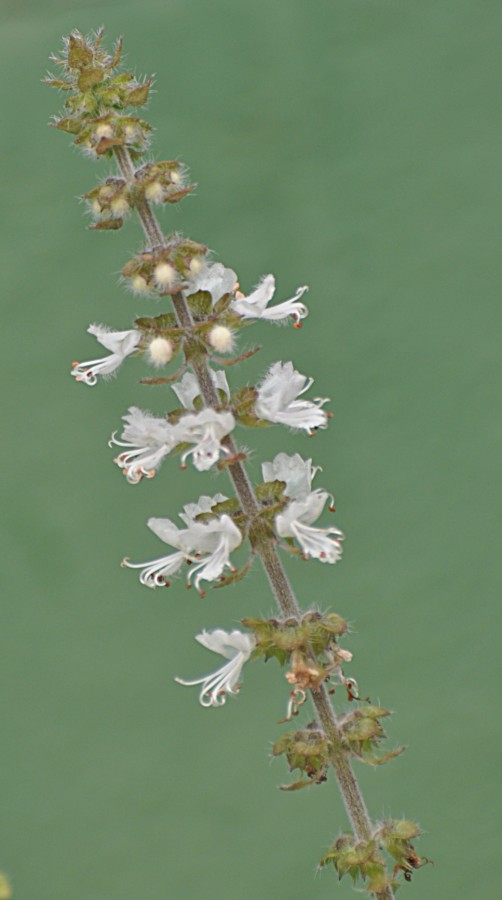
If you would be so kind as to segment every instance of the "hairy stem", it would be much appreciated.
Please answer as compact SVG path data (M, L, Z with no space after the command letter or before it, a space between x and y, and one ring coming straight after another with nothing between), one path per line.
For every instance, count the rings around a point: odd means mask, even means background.
M343 801L355 835L359 841L369 841L373 828L366 806L343 743L342 732L325 686L321 685L319 689L310 693L318 720L332 747L330 758L335 771ZM281 611L286 616L301 617L301 610L272 540L263 540L256 548ZM243 463L237 459L228 464L227 468L243 510L249 518L255 517L260 509ZM137 200L136 207L145 235L149 250L165 246L165 237L148 201L143 197ZM198 357L189 362L197 378L205 404L210 407L219 407L219 400L206 359ZM172 298L174 310L180 327L190 330L193 324L189 308L182 293L178 291ZM121 146L113 149L122 176L130 182L134 176L134 167L128 151ZM231 458L237 456L237 447L229 434L222 442L230 452ZM392 900L394 895L390 887L375 895L383 900Z

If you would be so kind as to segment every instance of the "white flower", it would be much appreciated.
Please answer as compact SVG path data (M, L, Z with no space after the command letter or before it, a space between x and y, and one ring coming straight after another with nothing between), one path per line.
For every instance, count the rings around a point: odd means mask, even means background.
M227 499L224 495L218 494L213 497L201 496L198 502L186 505L180 517L188 527L179 529L170 519L150 518L147 523L149 528L166 543L175 548L177 552L151 561L140 563L132 563L126 558L122 563L125 567L142 569L140 576L141 583L148 587L168 586L170 576L178 571L184 560L193 564L188 574L188 584L194 583L197 590L203 595L200 585L202 581L215 581L221 576L226 567L233 569L230 559L230 553L242 543L242 533L227 514L212 519L199 521L195 518L201 513L209 512L214 505Z
M114 331L103 325L90 325L87 331L96 337L100 344L110 351L111 355L98 359L90 360L82 363L74 362L71 374L78 382L82 382L90 386L97 384L98 376L110 375L116 371L126 357L134 352L141 339L141 332L135 330L121 331Z
M201 390L196 376L190 372L186 372L180 381L170 386L185 409L194 410L194 400L201 395ZM230 391L225 372L223 369L217 370L210 369L211 378L216 389L222 391L228 398L230 395Z
M220 263L204 265L200 272L190 279L188 288L183 292L188 296L199 291L210 292L213 306L225 295L232 292L237 282L237 278L236 273L232 270L227 268Z
M196 640L205 647L223 656L230 661L216 671L198 679L190 680L175 678L176 682L185 686L202 685L199 695L199 703L205 707L217 707L225 705L227 694L237 695L240 688L239 680L244 663L249 659L256 645L255 636L235 630L228 633L221 629L217 629L211 632L204 631L196 636Z
M286 482L285 494L291 499L299 499L306 496L310 493L312 480L321 468L312 466L312 459L305 460L298 454L291 455L281 452L270 462L263 462L262 467L263 478L265 482L277 480Z
M311 527L323 511L326 502L329 497L333 508L333 496L321 489L311 490L311 483L319 467L313 467L311 460L304 461L298 453L292 456L280 452L272 462L267 462L262 465L263 478L267 481L278 480L286 482L285 494L291 502L275 517L275 528L279 537L291 537L297 540L304 556L318 559L322 562L333 564L341 558L343 534L337 527L319 528Z
M252 293L247 296L239 296L231 302L230 307L244 319L263 319L273 321L283 321L289 316L293 316L296 327L308 314L308 308L299 300L308 289L308 285L300 287L292 298L268 309L268 304L275 292L275 277L271 274L263 277Z
M223 438L232 431L235 425L235 419L230 411L218 412L209 407L197 413L184 415L176 423L177 443L187 442L195 445L184 452L181 457L181 465L186 466L186 460L191 454L195 467L200 471L206 471L216 463L222 453L230 456L230 451L220 443Z
M323 491L315 491L303 500L290 502L286 508L275 517L275 525L278 536L295 538L300 545L304 557L318 559L322 562L333 564L341 558L342 552L341 542L344 536L342 532L336 527L320 528L312 527L311 523L317 520L323 509L329 495Z
M126 424L121 436L122 440L118 440L114 432L108 446L116 445L127 449L113 460L124 472L130 484L136 484L144 477L151 478L165 457L179 441L176 432L176 427L170 424L165 420L144 412L135 407L129 407L128 414L123 417Z
M330 398L316 398L312 401L294 399L307 391L313 383L313 379L302 375L294 369L292 362L276 362L270 368L262 383L258 388L255 410L259 417L275 423L280 423L295 428L303 428L309 434L319 428L327 428L328 414L321 408Z

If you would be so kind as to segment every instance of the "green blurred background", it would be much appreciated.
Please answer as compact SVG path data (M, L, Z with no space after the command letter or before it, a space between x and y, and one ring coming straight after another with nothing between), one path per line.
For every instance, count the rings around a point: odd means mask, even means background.
M144 525L149 515L170 516L201 493L226 489L225 475L182 474L170 459L156 478L132 489L113 465L106 441L130 403L161 412L171 401L162 390L138 385L145 366L129 360L116 380L90 390L69 379L70 362L95 356L96 344L84 331L95 320L121 329L154 305L123 293L117 272L142 239L136 222L114 235L88 232L77 198L110 171L77 155L66 136L45 126L62 99L39 83L63 33L105 25L109 41L124 33L128 63L142 73L155 72L157 89L147 115L157 128L154 153L188 162L199 187L195 196L163 214L163 222L209 244L222 261L236 269L246 292L269 270L277 275L279 301L308 281L310 317L301 331L260 326L245 336L265 344L262 355L231 372L235 384L254 379L273 359L293 359L300 371L316 376L316 392L332 396L330 429L311 440L279 428L243 437L256 449L253 465L281 449L310 455L325 469L317 481L337 495L337 522L347 534L344 560L335 569L292 561L289 570L302 602L329 606L353 622L351 671L367 694L398 712L389 728L391 745L408 744L408 753L379 770L357 769L373 818L407 815L427 830L418 850L435 860L401 890L408 898L491 897L497 894L500 845L496 837L496 699L493 671L499 649L494 614L500 554L494 502L501 426L496 401L500 177L499 45L502 8L498 0L273 0L151 0L112 2L3 0L1 28L4 292L3 334L4 436L5 583L1 617L1 867L13 880L15 900L163 900L170 898L321 900L353 893L330 869L316 876L316 862L346 822L334 782L291 796L276 789L288 776L282 761L268 762L288 696L283 676L274 663L248 665L240 698L219 711L199 708L195 690L174 685L173 675L192 677L209 670L216 659L192 640L201 628L233 627L243 615L271 613L273 605L259 567L244 583L201 599L178 584L168 592L149 592L117 565L123 555L151 559L163 549Z

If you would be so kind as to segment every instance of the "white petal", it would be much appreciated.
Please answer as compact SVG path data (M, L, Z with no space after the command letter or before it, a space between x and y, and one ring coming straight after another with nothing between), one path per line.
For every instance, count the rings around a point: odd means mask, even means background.
M122 566L129 568L140 568L142 571L139 578L141 583L150 588L162 587L168 584L167 579L178 571L182 565L185 559L184 553L178 552L161 558L147 562L139 563L132 563L127 559L123 559Z
M211 511L212 507L228 499L225 495L218 493L212 497L204 495L200 497L196 503L190 503L183 506L184 512L179 514L179 517L189 526L199 514Z
M280 452L272 462L263 462L262 467L263 481L272 481L277 480L286 482L286 496L292 499L297 499L305 497L309 494L313 478L318 470L318 466L313 468L311 459L305 460L298 454L290 455Z
M210 293L213 305L224 295L230 293L233 289L237 281L236 273L232 270L225 267L220 263L206 265L190 282L189 287L185 292L186 296L201 291L206 291Z
M242 653L248 659L257 644L253 634L245 633L235 630L231 632L227 632L222 629L216 629L210 632L204 631L196 636L196 640L204 647L220 654L229 659L233 658L238 653Z
M180 530L171 520L164 518L157 518L153 517L148 519L147 525L153 533L166 543L174 547L179 549Z
M194 409L194 402L197 397L201 395L200 387L197 378L193 373L186 372L180 381L170 386L185 409ZM230 391L224 370L214 370L210 369L211 377L215 388L221 390L229 397Z

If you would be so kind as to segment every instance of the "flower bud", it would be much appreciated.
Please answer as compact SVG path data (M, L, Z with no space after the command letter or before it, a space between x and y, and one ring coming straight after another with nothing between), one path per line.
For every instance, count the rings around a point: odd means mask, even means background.
M165 290L171 288L176 282L177 274L175 268L167 262L161 262L154 268L153 275L156 285L161 289Z
M108 123L99 123L94 130L94 135L97 141L103 138L109 138L113 137L113 130L112 126Z
M159 368L167 364L172 359L174 352L173 342L168 339L160 336L153 339L148 346L148 353L150 361L155 367Z
M146 279L141 275L138 274L133 276L130 280L129 284L132 291L137 294L144 294L149 292L150 288L148 283Z
M203 262L201 258L195 255L190 261L188 268L191 275L194 276L198 274L201 270L203 266Z
M231 331L228 327L220 325L215 325L208 334L208 342L218 353L225 353L229 352L233 349L234 339L233 333Z
M164 197L164 189L162 185L159 181L152 181L146 185L145 190L145 198L149 201L155 203L161 203Z

